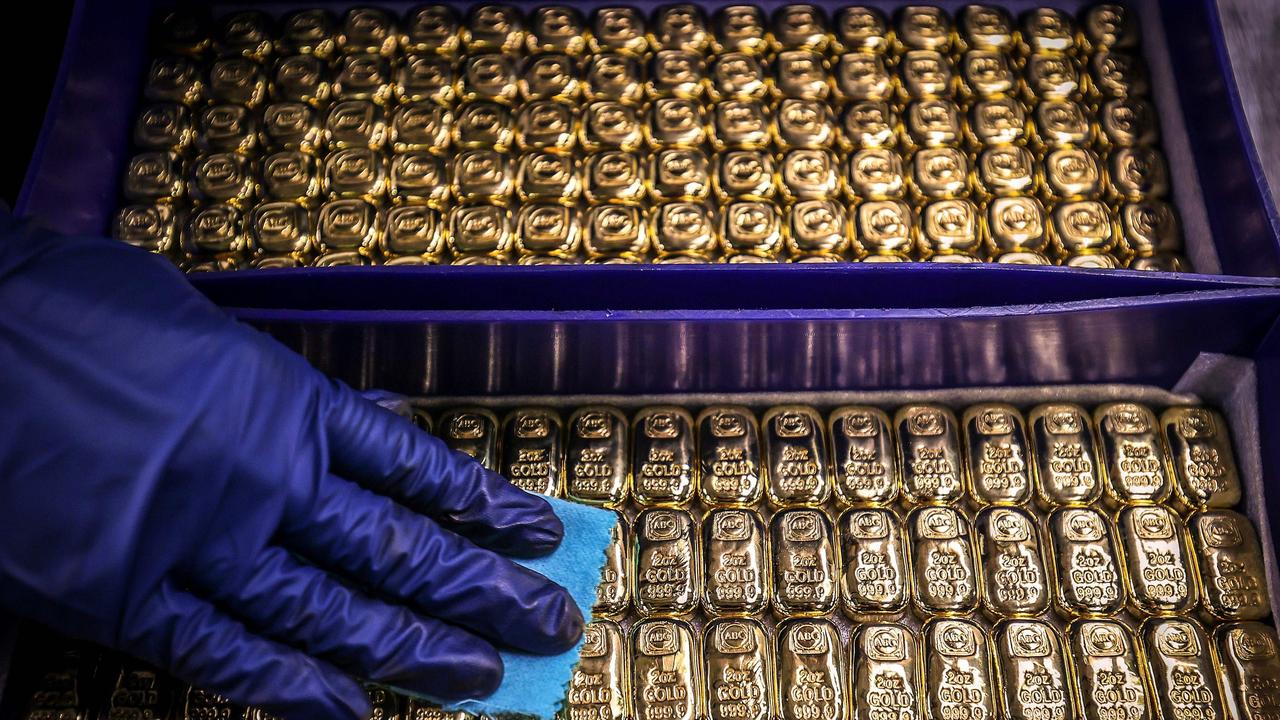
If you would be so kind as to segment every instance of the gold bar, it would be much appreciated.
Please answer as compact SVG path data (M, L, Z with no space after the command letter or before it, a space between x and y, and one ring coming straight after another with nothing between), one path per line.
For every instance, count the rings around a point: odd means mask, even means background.
M876 53L883 53L889 49L891 33L887 20L882 12L877 8L865 6L853 6L843 8L836 14L834 23L835 49L847 51L861 50Z
M1221 670L1213 654L1212 644L1202 628L1192 620L1177 618L1151 618L1143 623L1140 633L1152 683L1152 687L1158 718L1199 718L1203 720L1217 720L1224 717L1222 696L1218 680Z
M933 98L950 98L954 93L956 82L950 60L942 53L932 50L911 50L904 54L899 62L898 70L903 97L910 99Z
M491 101L479 100L459 105L456 111L455 120L451 128L451 141L457 148L483 148L499 151L506 151L513 145L515 133L514 120L510 108Z
M833 610L837 599L836 575L839 564L830 521L822 509L794 508L780 511L772 518L770 539L774 587L773 592L773 609L779 617L822 615Z
M457 407L440 415L440 436L449 449L468 454L490 470L498 470L498 416L483 407Z
M1169 448L1174 469L1174 491L1178 502L1192 509L1231 507L1237 505L1241 498L1241 484L1228 426L1223 416L1215 410L1201 407L1172 407L1162 413L1160 422Z
M1113 614L1121 609L1125 600L1121 579L1122 571L1117 561L1111 525L1102 514L1090 508L1063 508L1053 512L1048 519L1049 554L1056 559L1055 603L1062 614L1075 617Z
M1207 510L1192 514L1188 523L1198 564L1199 577L1204 596L1204 611L1214 619L1222 621L1259 620L1269 616L1271 606L1267 584L1265 563L1256 530L1248 518L1234 510Z
M149 251L167 255L178 249L180 230L180 212L171 205L158 203L146 203L122 206L118 211L113 226L113 237L118 240ZM311 235L308 228L305 234L309 245Z
M505 207L485 203L481 204L452 207L449 213L449 247L454 254L465 256L477 256L486 255L501 259L510 253L515 243L511 213Z
M716 508L707 513L702 522L704 567L703 572L703 607L706 612L713 615L756 615L769 605L770 585L770 560L764 523L754 510L735 508Z
M1012 507L988 507L979 512L975 521L976 538L984 574L982 589L983 608L989 616L999 618L1039 616L1050 607L1051 581L1046 570L1041 542L1036 520L1024 509Z
M731 5L718 8L715 17L715 31L712 43L713 53L741 52L760 55L773 48L763 11L758 7L751 5Z
M1054 200L1067 200L1098 199L1102 197L1104 173L1101 162L1095 153L1085 148L1067 146L1053 149L1044 156L1044 187L1047 197Z
M1122 508L1116 516L1116 525L1125 565L1124 580L1131 608L1138 614L1148 615L1182 614L1195 606L1197 599L1197 586L1186 527L1176 513L1163 506L1141 506Z
M883 56L864 52L852 52L840 55L836 67L836 88L839 99L854 102L885 102L893 100L895 86L894 79L887 70Z
M627 720L631 719L630 664L631 655L622 630L618 624L607 620L594 620L586 626L577 664L571 677L561 720Z
M503 419L501 446L501 473L517 486L526 491L559 497L562 487L563 462L561 441L562 429L560 417L554 410L542 408L526 408L512 411Z
M568 420L569 434L567 442L565 469L566 497L579 502L607 507L616 507L625 501L629 492L630 478L628 443L628 424L626 416L618 409L602 406L587 406L575 410Z
M642 511L635 520L634 572L633 576L634 598L636 609L642 617L661 616L685 617L697 608L699 601L699 576L701 568L696 523L686 510L656 508Z
M698 467L696 459L692 416L681 408L673 406L657 406L642 409L635 414L632 426L632 451L631 460L634 500L641 505L663 505L686 506L692 499L698 484Z
M1023 104L1015 98L1006 97L975 102L969 109L969 121L965 126L971 145L996 146L1014 143L1026 139L1030 133L1029 124Z
M111 682L109 694L106 699L106 706L101 711L103 715L111 717L164 718L170 716L178 699L180 690L176 682L165 675L135 661L126 661L120 668Z
M219 695L191 686L186 693L178 720L207 720L214 717L220 720L262 720L264 716L259 711L236 704ZM42 720L45 716L34 711L28 713L26 720ZM69 716L66 720L76 720Z
M901 519L894 510L887 508L847 510L839 519L838 526L842 563L839 587L844 613L856 621L871 618L896 618L902 615L911 597L910 585L909 552Z
M968 407L961 418L967 451L969 492L972 501L979 505L1024 505L1032 498L1032 475L1025 426L1021 413L1013 406L997 403L984 403Z
M616 52L630 54L642 54L649 49L649 41L645 34L646 22L644 14L635 8L623 7L602 7L596 9L592 15L590 41L592 53Z
M844 655L838 630L829 620L791 618L780 623L777 630L777 679L778 717L782 720L845 720L846 711Z
M1128 8L1118 3L1105 3L1090 7L1085 13L1082 24L1083 34L1087 49L1094 50L1101 48L1132 48L1140 43L1140 31L1135 14Z
M1228 717L1258 720L1280 716L1280 663L1277 659L1277 649L1280 644L1274 628L1258 622L1240 622L1221 626L1215 632L1217 651L1220 664L1223 692Z
M812 407L791 405L770 408L761 419L764 436L763 454L769 480L767 493L770 504L779 507L808 506L822 505L830 496L831 490L827 469L827 449L820 416Z
M704 504L710 506L749 506L758 503L762 497L766 474L762 465L758 427L755 416L748 408L737 406L718 406L703 410L697 417L697 449L700 467L699 495Z
M1024 13L1021 18L1022 22L1021 37L1029 52L1046 54L1059 53L1074 53L1076 49L1076 30L1074 18L1064 11L1053 8L1037 8Z
M769 639L765 629L757 620L718 618L707 623L703 636L704 676L706 684L706 707L708 720L770 720L772 713L773 664Z
M630 595L633 542L631 528L624 514L618 513L618 521L611 532L611 542L606 551L606 559L601 571L601 579L596 591L593 613L607 617L619 617L629 609L631 600Z
M962 460L956 417L949 409L936 405L907 405L895 412L894 424L899 442L899 457L903 475L903 499L910 504L951 504L963 495Z
M922 629L925 661L924 700L924 717L928 720L952 720L956 718L987 719L996 717L994 692L997 687L993 675L988 637L985 631L972 621L953 618L936 618L927 622Z
M1102 467L1107 478L1105 486L1111 499L1120 503L1163 503L1171 491L1166 448L1158 430L1156 417L1150 409L1134 403L1117 402L1100 405L1094 412L1094 420L1099 432Z
M949 52L954 44L953 32L954 28L950 14L942 8L923 5L908 5L900 9L896 16L896 40L903 48L936 50L940 52Z
M651 619L638 622L631 630L633 710L637 719L696 720L701 717L703 689L701 666L697 640L693 631L687 623L678 620Z
M1146 675L1132 631L1123 622L1115 620L1076 620L1069 625L1066 633L1077 698L1080 703L1082 720L1118 720L1126 718L1137 720L1152 717L1151 694L1145 679Z
M898 498L900 481L898 470L896 448L888 416L877 408L861 406L849 406L835 409L829 417L828 426L832 447L834 491L838 502L843 505L890 504Z
M388 688L366 682L363 686L369 697L372 709L368 720L402 720L401 697L397 695Z
M996 625L992 633L994 648L1000 715L1007 720L1042 720L1046 718L1075 720L1077 706L1071 692L1071 675L1060 634L1050 623L1039 620L1005 620Z
M1118 199L1133 202L1155 198L1166 198L1169 193L1169 171L1166 160L1162 152L1154 147L1144 146L1121 147L1109 155L1109 168L1112 194Z
M1000 145L984 149L978 156L976 171L981 191L985 196L1014 196L1034 193L1038 190L1034 156L1031 151L1024 147L1015 145Z
M1045 508L1090 504L1099 498L1103 492L1093 430L1087 412L1078 405L1066 403L1051 403L1034 407L1027 417L1032 431L1032 451L1037 463L1038 499Z
M914 608L922 616L971 612L977 607L979 598L977 560L969 522L962 514L949 507L923 507L914 510L906 517L908 536L913 555L912 568L914 575Z
M588 37L586 23L580 12L576 8L565 6L543 6L534 10L526 42L529 52L558 52L570 55L579 55L587 51Z
M921 671L919 665L919 647L913 632L904 626L892 623L874 623L855 625L851 635L849 657L849 696L853 703L849 720L913 720L921 716Z

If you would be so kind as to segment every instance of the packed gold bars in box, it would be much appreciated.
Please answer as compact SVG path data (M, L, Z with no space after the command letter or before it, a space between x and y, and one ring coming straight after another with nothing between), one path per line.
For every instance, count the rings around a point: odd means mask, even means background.
M113 231L121 240L166 255L190 271L350 265L780 262L989 262L1099 268L1189 270L1134 11L1118 4L1095 4L1075 15L1051 8L1027 9L1017 17L997 6L969 5L953 13L933 6L903 6L888 14L872 7L666 5L654 8L479 4L464 10L429 4L400 13L373 8L292 10L277 18L252 9L207 16L178 11L159 16Z
M526 489L605 507L619 514L577 666L566 688L561 720L851 720L1267 718L1280 709L1280 644L1273 629L1266 562L1258 527L1236 508L1244 494L1226 419L1212 407L1160 407L1124 400L1080 405L1065 392L1042 404L987 401L966 406L918 402L886 406L601 404L414 406L412 421ZM94 698L78 666L97 651L77 647L45 676L28 718L80 712L109 700L118 712L163 712L181 705L183 720L219 716L263 720L263 716L138 667L111 668L112 698ZM468 720L382 688L374 688L376 712L385 720Z

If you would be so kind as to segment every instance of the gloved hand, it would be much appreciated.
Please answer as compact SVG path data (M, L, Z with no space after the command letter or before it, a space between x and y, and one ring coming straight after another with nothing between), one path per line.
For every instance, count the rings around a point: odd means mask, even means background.
M191 288L179 272L160 258L106 239L59 237L0 215L0 606L71 635L120 649L170 671L182 680L287 718L344 720L369 713L368 698L350 674L446 699L484 696L498 687L503 671L494 644L545 654L567 651L580 636L584 619L564 589L503 557L546 555L558 545L564 530L545 500L522 491L338 382L330 381L273 339L230 319Z

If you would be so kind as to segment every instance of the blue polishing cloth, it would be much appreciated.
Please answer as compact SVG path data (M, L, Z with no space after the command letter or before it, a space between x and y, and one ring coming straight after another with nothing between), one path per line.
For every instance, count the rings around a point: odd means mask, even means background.
M617 522L617 515L610 511L552 498L547 498L564 525L564 538L557 550L549 556L533 559L517 559L516 562L537 572L565 587L577 603L584 617L589 620L612 531ZM537 656L505 649L500 651L505 667L504 678L499 688L487 698L446 704L446 710L460 710L477 715L492 716L507 714L529 715L551 720L560 707L581 647L581 641L572 650L556 656Z

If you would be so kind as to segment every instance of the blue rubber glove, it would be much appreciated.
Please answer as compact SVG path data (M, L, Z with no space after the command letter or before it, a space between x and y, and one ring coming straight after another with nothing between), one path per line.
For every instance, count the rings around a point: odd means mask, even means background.
M545 500L522 491L340 383L329 380L271 338L230 319L190 287L166 260L106 239L59 237L0 215L0 605L10 612L144 659L188 682L290 719L344 720L369 713L368 699L352 675L447 699L483 696L497 688L503 672L495 644L544 655L565 652L579 640L584 619L563 588L505 558L545 555L557 547L564 530Z

